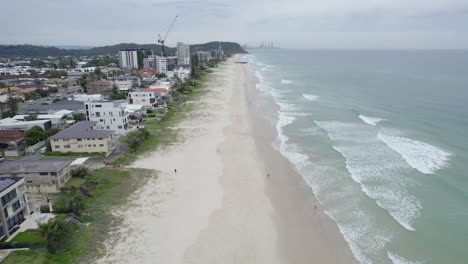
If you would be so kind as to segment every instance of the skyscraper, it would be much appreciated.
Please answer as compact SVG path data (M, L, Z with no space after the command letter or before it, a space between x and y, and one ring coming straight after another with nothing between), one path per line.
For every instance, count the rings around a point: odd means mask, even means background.
M190 63L190 50L189 45L188 45L181 42L177 43L177 63L180 65L189 65Z

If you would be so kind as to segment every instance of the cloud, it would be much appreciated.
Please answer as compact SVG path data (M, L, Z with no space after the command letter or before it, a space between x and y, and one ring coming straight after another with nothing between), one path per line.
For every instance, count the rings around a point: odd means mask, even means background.
M158 33L164 33L175 15L180 16L168 41L169 45L173 45L178 41L193 43L214 40L228 40L253 43L264 41L275 41L283 46L304 48L349 47L372 48L386 48L388 41L393 41L395 47L452 48L466 47L468 43L468 0L334 0L307 2L302 0L240 0L236 1L220 0L178 0L174 1L162 0L17 0L2 2L2 9L7 11L0 16L0 33L3 43L63 44L100 45L122 42L154 43ZM446 42L439 40L440 36L451 40Z

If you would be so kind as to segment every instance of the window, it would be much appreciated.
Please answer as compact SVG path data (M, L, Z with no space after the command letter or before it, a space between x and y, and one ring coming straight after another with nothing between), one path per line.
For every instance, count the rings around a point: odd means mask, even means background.
M77 139L77 141L82 141L82 139Z
M14 203L13 202L12 209L13 207L13 212L15 212L19 207L20 209L20 201L19 200L17 201Z
M121 127L119 124L118 129L122 129L122 125Z
M96 147L96 144L93 144L93 147Z
M40 172L39 175L43 176L47 176L50 174L47 172Z
M71 145L64 145L64 148L68 148L69 150L70 146Z
M7 217L9 216L7 208L4 208L4 212L5 218L9 218Z
M57 176L57 172L51 172L50 174L54 176Z
M99 144L100 147L104 147L104 144Z
M103 106L101 105L95 105L96 108L101 108Z
M63 139L64 142L68 142L70 140L68 139Z
M103 138L99 138L99 140L103 140Z
M54 148L59 149L61 147L58 145L54 145Z
M6 204L17 196L16 189L15 189L11 191L5 195L1 198L2 204L4 205Z
M96 117L100 117L100 112L96 112L95 115Z
M83 145L78 145L78 148L83 148Z

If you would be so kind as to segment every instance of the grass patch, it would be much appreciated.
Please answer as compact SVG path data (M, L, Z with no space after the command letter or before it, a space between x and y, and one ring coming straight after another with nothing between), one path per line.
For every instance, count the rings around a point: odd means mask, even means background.
M74 159L83 157L96 158L102 158L106 157L106 153L96 153L98 152L90 153L77 153L69 152L65 153L57 152L48 152L43 156L40 158L43 160L64 159Z
M0 263L5 264L39 264L50 263L48 257L49 253L44 249L33 249L35 250L15 251L12 252Z
M12 242L21 243L32 243L40 245L45 245L46 242L44 238L37 230L28 230L17 234L12 240Z
M65 184L66 189L67 188L74 187L79 187L85 180L83 178L73 177Z

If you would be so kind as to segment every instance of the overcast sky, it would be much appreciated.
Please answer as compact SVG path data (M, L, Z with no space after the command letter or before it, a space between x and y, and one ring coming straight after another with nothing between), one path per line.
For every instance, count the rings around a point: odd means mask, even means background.
M130 43L156 43L158 33L164 33L175 15L179 17L166 43L172 47L176 42L199 43L215 40L235 41L241 43L258 43L262 41L272 41L284 47L293 48L356 48L360 49L419 48L468 48L468 0L272 0L145 0L0 0L0 44L82 45L110 45L123 42Z

